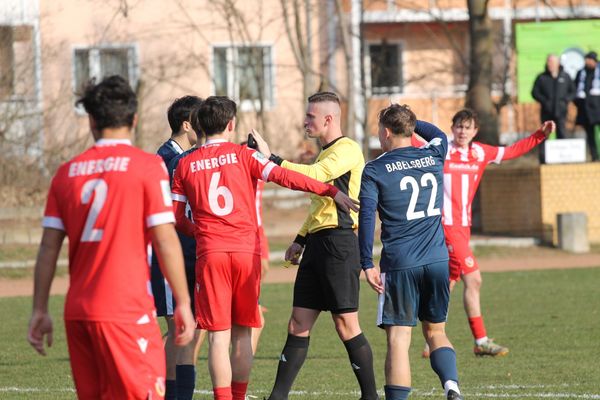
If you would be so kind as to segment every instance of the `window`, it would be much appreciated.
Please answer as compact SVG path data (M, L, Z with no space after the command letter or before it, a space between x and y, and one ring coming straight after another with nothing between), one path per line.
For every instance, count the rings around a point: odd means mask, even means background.
M14 70L14 60L13 37L13 30L11 26L0 26L0 98L5 98L13 94Z
M215 95L228 96L240 102L240 107L243 111L258 110L263 106L267 109L273 105L273 81L272 54L270 46L231 46L227 47L213 47L213 79Z
M372 44L368 46L370 62L370 86L372 95L388 95L403 92L403 86L401 48L400 44L384 43L378 44Z
M135 88L138 79L135 47L129 46L111 46L105 47L75 48L74 52L74 88L76 92L79 92L91 77L100 80L106 76L117 75L122 75Z

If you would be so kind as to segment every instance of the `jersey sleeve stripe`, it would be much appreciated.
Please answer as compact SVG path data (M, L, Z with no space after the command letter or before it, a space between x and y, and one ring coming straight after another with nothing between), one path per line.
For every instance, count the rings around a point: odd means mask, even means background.
M503 158L505 151L505 147L500 147L499 146L497 155L493 162L497 164L500 164Z
M42 227L47 228L51 228L60 230L65 231L65 228L62 219L58 217L46 216L44 216L42 222Z
M187 197L184 195L179 194L175 193L171 193L171 197L173 201L183 202L183 203L187 202Z
M153 214L147 217L146 219L146 223L147 227L151 227L163 224L171 223L175 223L175 218L173 212L171 211L167 211L161 213Z
M262 171L262 180L266 182L268 181L268 178L271 172L276 165L272 162L269 162L264 168Z

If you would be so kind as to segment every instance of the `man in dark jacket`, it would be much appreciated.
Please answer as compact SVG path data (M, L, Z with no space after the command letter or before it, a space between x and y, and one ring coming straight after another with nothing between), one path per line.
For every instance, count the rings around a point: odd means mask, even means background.
M598 151L595 136L595 129L600 123L600 64L598 64L598 57L596 52L591 51L585 55L585 67L578 72L575 80L576 88L576 93L575 104L578 110L576 123L583 126L586 132L587 142L591 153L592 161L598 161Z
M558 56L554 54L549 54L546 61L546 67L544 72L538 75L535 81L532 92L532 97L541 104L541 113L540 120L543 122L549 120L556 122L556 136L559 140L565 138L565 124L568 104L575 98L575 87L572 80L569 75L565 72L560 64Z

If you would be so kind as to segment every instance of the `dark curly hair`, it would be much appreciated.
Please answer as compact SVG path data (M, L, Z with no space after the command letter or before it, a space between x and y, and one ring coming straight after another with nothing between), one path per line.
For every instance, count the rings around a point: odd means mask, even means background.
M82 105L87 113L92 116L96 124L96 128L100 131L106 128L116 128L126 126L130 128L132 127L138 104L136 96L126 79L118 75L115 75L104 78L101 82L97 84L95 79L90 80L84 88L80 98L77 100L76 105Z

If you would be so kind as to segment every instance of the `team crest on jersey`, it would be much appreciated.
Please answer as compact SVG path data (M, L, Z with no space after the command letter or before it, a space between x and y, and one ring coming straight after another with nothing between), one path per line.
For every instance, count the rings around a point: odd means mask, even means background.
M474 259L470 256L466 258L465 259L465 263L468 268L473 268L474 264Z
M165 385L165 381L163 377L157 377L155 384L155 389L157 393L160 397L164 397L166 390Z
M252 156L254 158L263 165L267 164L269 161L263 154L257 151L255 151Z
M454 251L453 246L451 245L449 245L447 246L448 252L453 253Z

